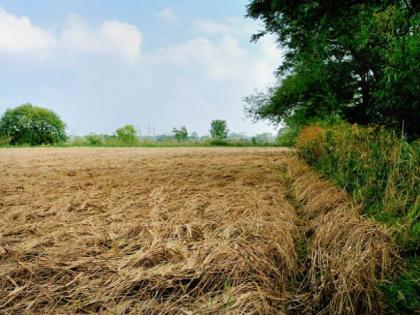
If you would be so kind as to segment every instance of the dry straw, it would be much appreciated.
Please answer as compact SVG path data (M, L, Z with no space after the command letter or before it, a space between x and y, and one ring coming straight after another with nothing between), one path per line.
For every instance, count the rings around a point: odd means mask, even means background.
M305 261L306 267L306 274L305 283L300 285L307 290L302 312L329 314L379 314L383 312L383 300L377 286L379 281L384 280L384 275L392 273L396 265L397 258L389 231L383 226L360 216L361 206L354 203L341 191L322 179L306 165L296 159L289 159L288 164L288 175L292 180L292 186L296 198L302 205L301 213L306 220L306 234L310 236L308 243L308 253Z
M217 313L280 313L287 298L286 283L296 266L293 236L296 232L293 208L285 199L276 168L276 156L281 152L270 150L166 150L138 150L72 150L20 151L18 156L13 155L15 151L2 152L1 165L0 278L0 313L19 314L107 313L112 314L138 313L161 314Z
M57 149L45 150L1 150L0 162L0 313L7 314L129 314L218 314L222 313L241 314L332 313L337 314L380 313L380 297L375 286L384 273L390 271L393 253L391 241L382 227L360 217L357 210L342 192L338 191L280 149ZM295 279L302 271L302 262L297 252L297 244L302 232L298 222L303 222L308 238L308 247L303 280L298 284ZM290 200L291 189L299 206Z

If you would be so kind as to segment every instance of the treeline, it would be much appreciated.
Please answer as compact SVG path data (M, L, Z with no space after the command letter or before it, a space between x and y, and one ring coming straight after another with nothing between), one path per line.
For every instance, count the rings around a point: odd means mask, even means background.
M111 147L120 146L212 146L216 145L227 146L268 146L277 145L277 138L270 133L263 133L250 137L243 134L225 132L225 134L212 134L200 136L195 132L189 133L186 127L177 128L173 128L172 134L150 135L142 135L131 125L126 125L116 130L116 132L110 135L104 134L96 134L92 133L85 136L70 136L64 144L70 146L107 146Z
M225 120L214 120L210 122L209 135L200 136L195 132L190 133L185 126L178 128L173 127L172 134L166 134L154 136L144 136L132 125L126 125L119 128L112 134L99 134L91 133L85 136L68 136L65 131L66 126L57 114L50 110L30 104L25 104L12 109L8 109L0 119L0 145L32 145L89 146L197 146L223 145L244 146L276 145L276 137L269 133L264 133L249 137L243 134L230 133Z
M346 121L363 125L382 125L398 132L403 132L411 139L420 136L420 2L412 0L349 1L303 0L284 1L262 0L252 0L248 6L247 13L249 17L260 20L266 29L254 36L255 40L267 33L274 34L284 51L284 61L277 70L278 84L264 92L246 98L248 114L257 119L266 119L276 123L285 123L291 128L301 127L314 120L327 120L332 116L338 116Z

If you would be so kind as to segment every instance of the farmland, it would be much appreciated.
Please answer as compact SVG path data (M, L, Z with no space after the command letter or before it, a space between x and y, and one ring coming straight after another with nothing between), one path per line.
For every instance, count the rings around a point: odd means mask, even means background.
M99 313L116 314L139 313L288 313L379 313L382 307L381 295L376 288L378 282L395 268L394 249L389 233L383 226L360 217L361 206L352 202L345 193L321 178L293 156L289 150L280 148L132 148L125 149L89 148L46 149L0 149L0 314L28 314Z

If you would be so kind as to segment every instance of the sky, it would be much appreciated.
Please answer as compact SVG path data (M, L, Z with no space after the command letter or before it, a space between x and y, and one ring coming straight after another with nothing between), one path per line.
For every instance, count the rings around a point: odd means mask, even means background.
M68 132L77 136L93 132L110 134L125 124L132 124L145 135L170 133L173 127L186 126L190 132L196 131L201 135L207 134L211 119L225 119L231 131L251 135L264 132L274 132L276 127L263 122L254 123L244 113L244 97L273 85L275 81L274 72L282 60L282 53L271 36L266 36L256 43L250 43L250 36L263 27L255 21L245 18L247 0L106 0L0 0L0 114L7 109L27 102L54 110L66 123Z

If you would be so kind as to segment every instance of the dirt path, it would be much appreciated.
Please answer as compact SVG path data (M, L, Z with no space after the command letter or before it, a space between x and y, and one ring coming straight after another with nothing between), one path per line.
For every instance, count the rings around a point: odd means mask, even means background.
M381 228L361 220L355 207L348 220L341 215L343 229L358 228L357 236L363 245L343 242L324 230L333 217L326 222L323 216L333 212L334 207L349 203L344 195L312 176L309 170L301 167L285 149L186 149L42 149L0 150L0 313L107 313L111 314L148 313L188 314L193 313L309 313L336 310L340 313L379 308L374 302L359 301L367 297L378 298L372 292L377 270L388 252L389 242ZM331 269L337 264L352 263L351 256L359 257L346 246L363 246L355 253L367 256L353 268L365 278ZM336 247L322 243L321 231ZM367 283L369 288L350 291ZM368 242L362 235L369 232L371 236ZM333 279L324 279L320 272ZM343 256L343 248L349 253Z

